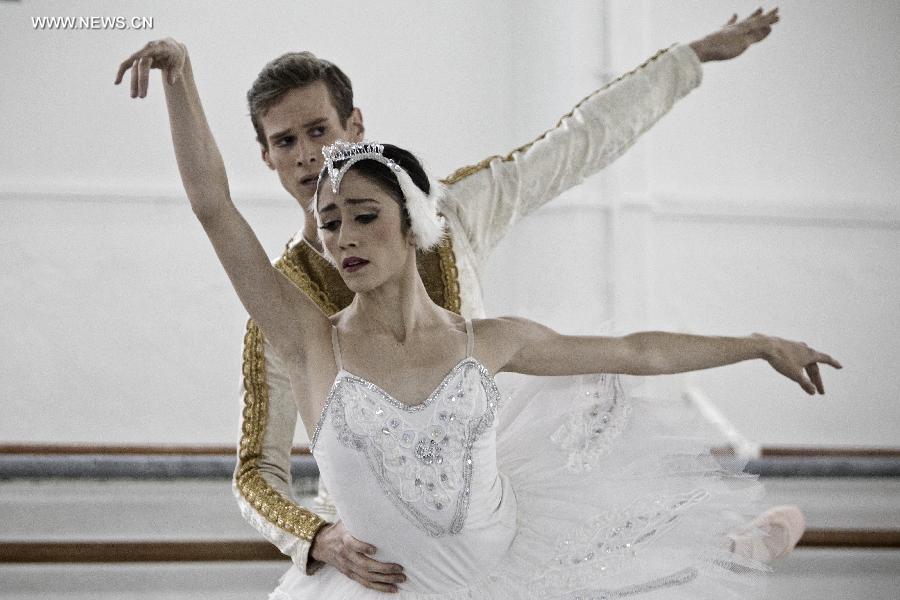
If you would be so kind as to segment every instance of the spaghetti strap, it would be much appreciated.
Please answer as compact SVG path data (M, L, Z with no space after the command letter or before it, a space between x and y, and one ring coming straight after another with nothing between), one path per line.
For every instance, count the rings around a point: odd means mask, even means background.
M335 360L338 370L343 370L341 356L340 347L337 328L333 324L331 327L331 334L332 346Z
M465 322L467 339L466 358L471 358L473 354L474 344L474 336L473 327L470 319L466 319Z

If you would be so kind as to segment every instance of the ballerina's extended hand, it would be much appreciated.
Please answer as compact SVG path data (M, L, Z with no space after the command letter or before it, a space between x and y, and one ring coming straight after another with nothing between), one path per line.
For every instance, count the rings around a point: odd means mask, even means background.
M810 395L825 393L824 386L819 369L818 363L828 364L837 369L842 369L841 363L826 354L816 351L803 342L794 342L777 337L754 333L750 337L767 341L765 358L776 371L798 383Z
M172 38L167 38L149 42L142 48L131 55L120 64L115 81L117 86L122 80L126 70L131 69L131 98L146 97L149 85L149 73L151 69L156 68L165 72L169 85L176 83L183 72L188 55L186 46Z

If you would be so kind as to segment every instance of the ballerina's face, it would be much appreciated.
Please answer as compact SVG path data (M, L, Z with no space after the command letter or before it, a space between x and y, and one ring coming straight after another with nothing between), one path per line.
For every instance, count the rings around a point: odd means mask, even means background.
M323 182L318 194L319 223L321 239L327 253L333 260L348 288L355 293L369 291L403 274L411 262L415 265L415 242L410 230L404 231L400 205L380 184L361 175L352 168L342 178L338 192L334 194L328 181Z

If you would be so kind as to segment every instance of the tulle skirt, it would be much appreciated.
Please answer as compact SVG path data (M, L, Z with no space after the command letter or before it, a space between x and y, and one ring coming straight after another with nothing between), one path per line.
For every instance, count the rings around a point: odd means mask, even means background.
M503 393L497 426L498 471L510 481L517 503L517 532L507 552L478 579L438 594L422 594L403 588L391 597L405 600L538 599L596 600L617 598L714 600L764 598L766 565L732 554L728 534L760 512L763 489L756 476L745 474L739 461L714 456L709 452L717 434L704 419L677 400L644 397L634 392L633 378L605 375L570 377L530 377L502 375L497 379ZM271 596L272 600L384 598L384 593L368 589L327 565L309 577L292 566Z

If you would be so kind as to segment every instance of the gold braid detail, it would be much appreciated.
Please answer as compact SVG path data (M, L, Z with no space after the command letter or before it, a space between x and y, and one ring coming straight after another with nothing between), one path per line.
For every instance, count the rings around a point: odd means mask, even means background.
M262 335L255 323L249 319L244 342L243 362L244 396L243 424L239 450L240 468L236 480L236 484L242 496L261 514L269 521L303 540L312 541L316 534L327 522L311 511L295 504L272 488L259 473L258 468L262 446L262 437L268 417L268 391L265 384L266 378Z
M302 270L290 259L290 250L287 250L281 259L277 261L275 266L283 273L302 291L319 306L326 315L332 315L341 309L329 297L326 291L321 288Z
M443 243L435 249L440 258L440 267L444 293L444 308L458 314L461 312L460 285L459 287L458 271L453 250L452 238L448 235Z
M262 440L267 424L269 402L262 333L251 318L247 324L243 354L244 402L242 434L240 442L240 466L236 482L241 495L266 519L292 534L307 541L311 541L320 528L328 523L316 514L284 497L267 483L258 470L262 449ZM339 310L319 286L291 260L289 248L274 265L329 315Z
M579 107L599 93L603 92L615 84L643 69L671 50L675 45L662 49L636 68L621 75L582 99L572 109L558 120L556 127L549 129L533 140L516 148L504 156L498 155L491 156L474 165L463 166L441 181L445 185L452 185L488 167L493 160L499 159L504 162L512 160L514 154L525 152L533 145L544 138L552 131L559 127L565 119L570 118Z

